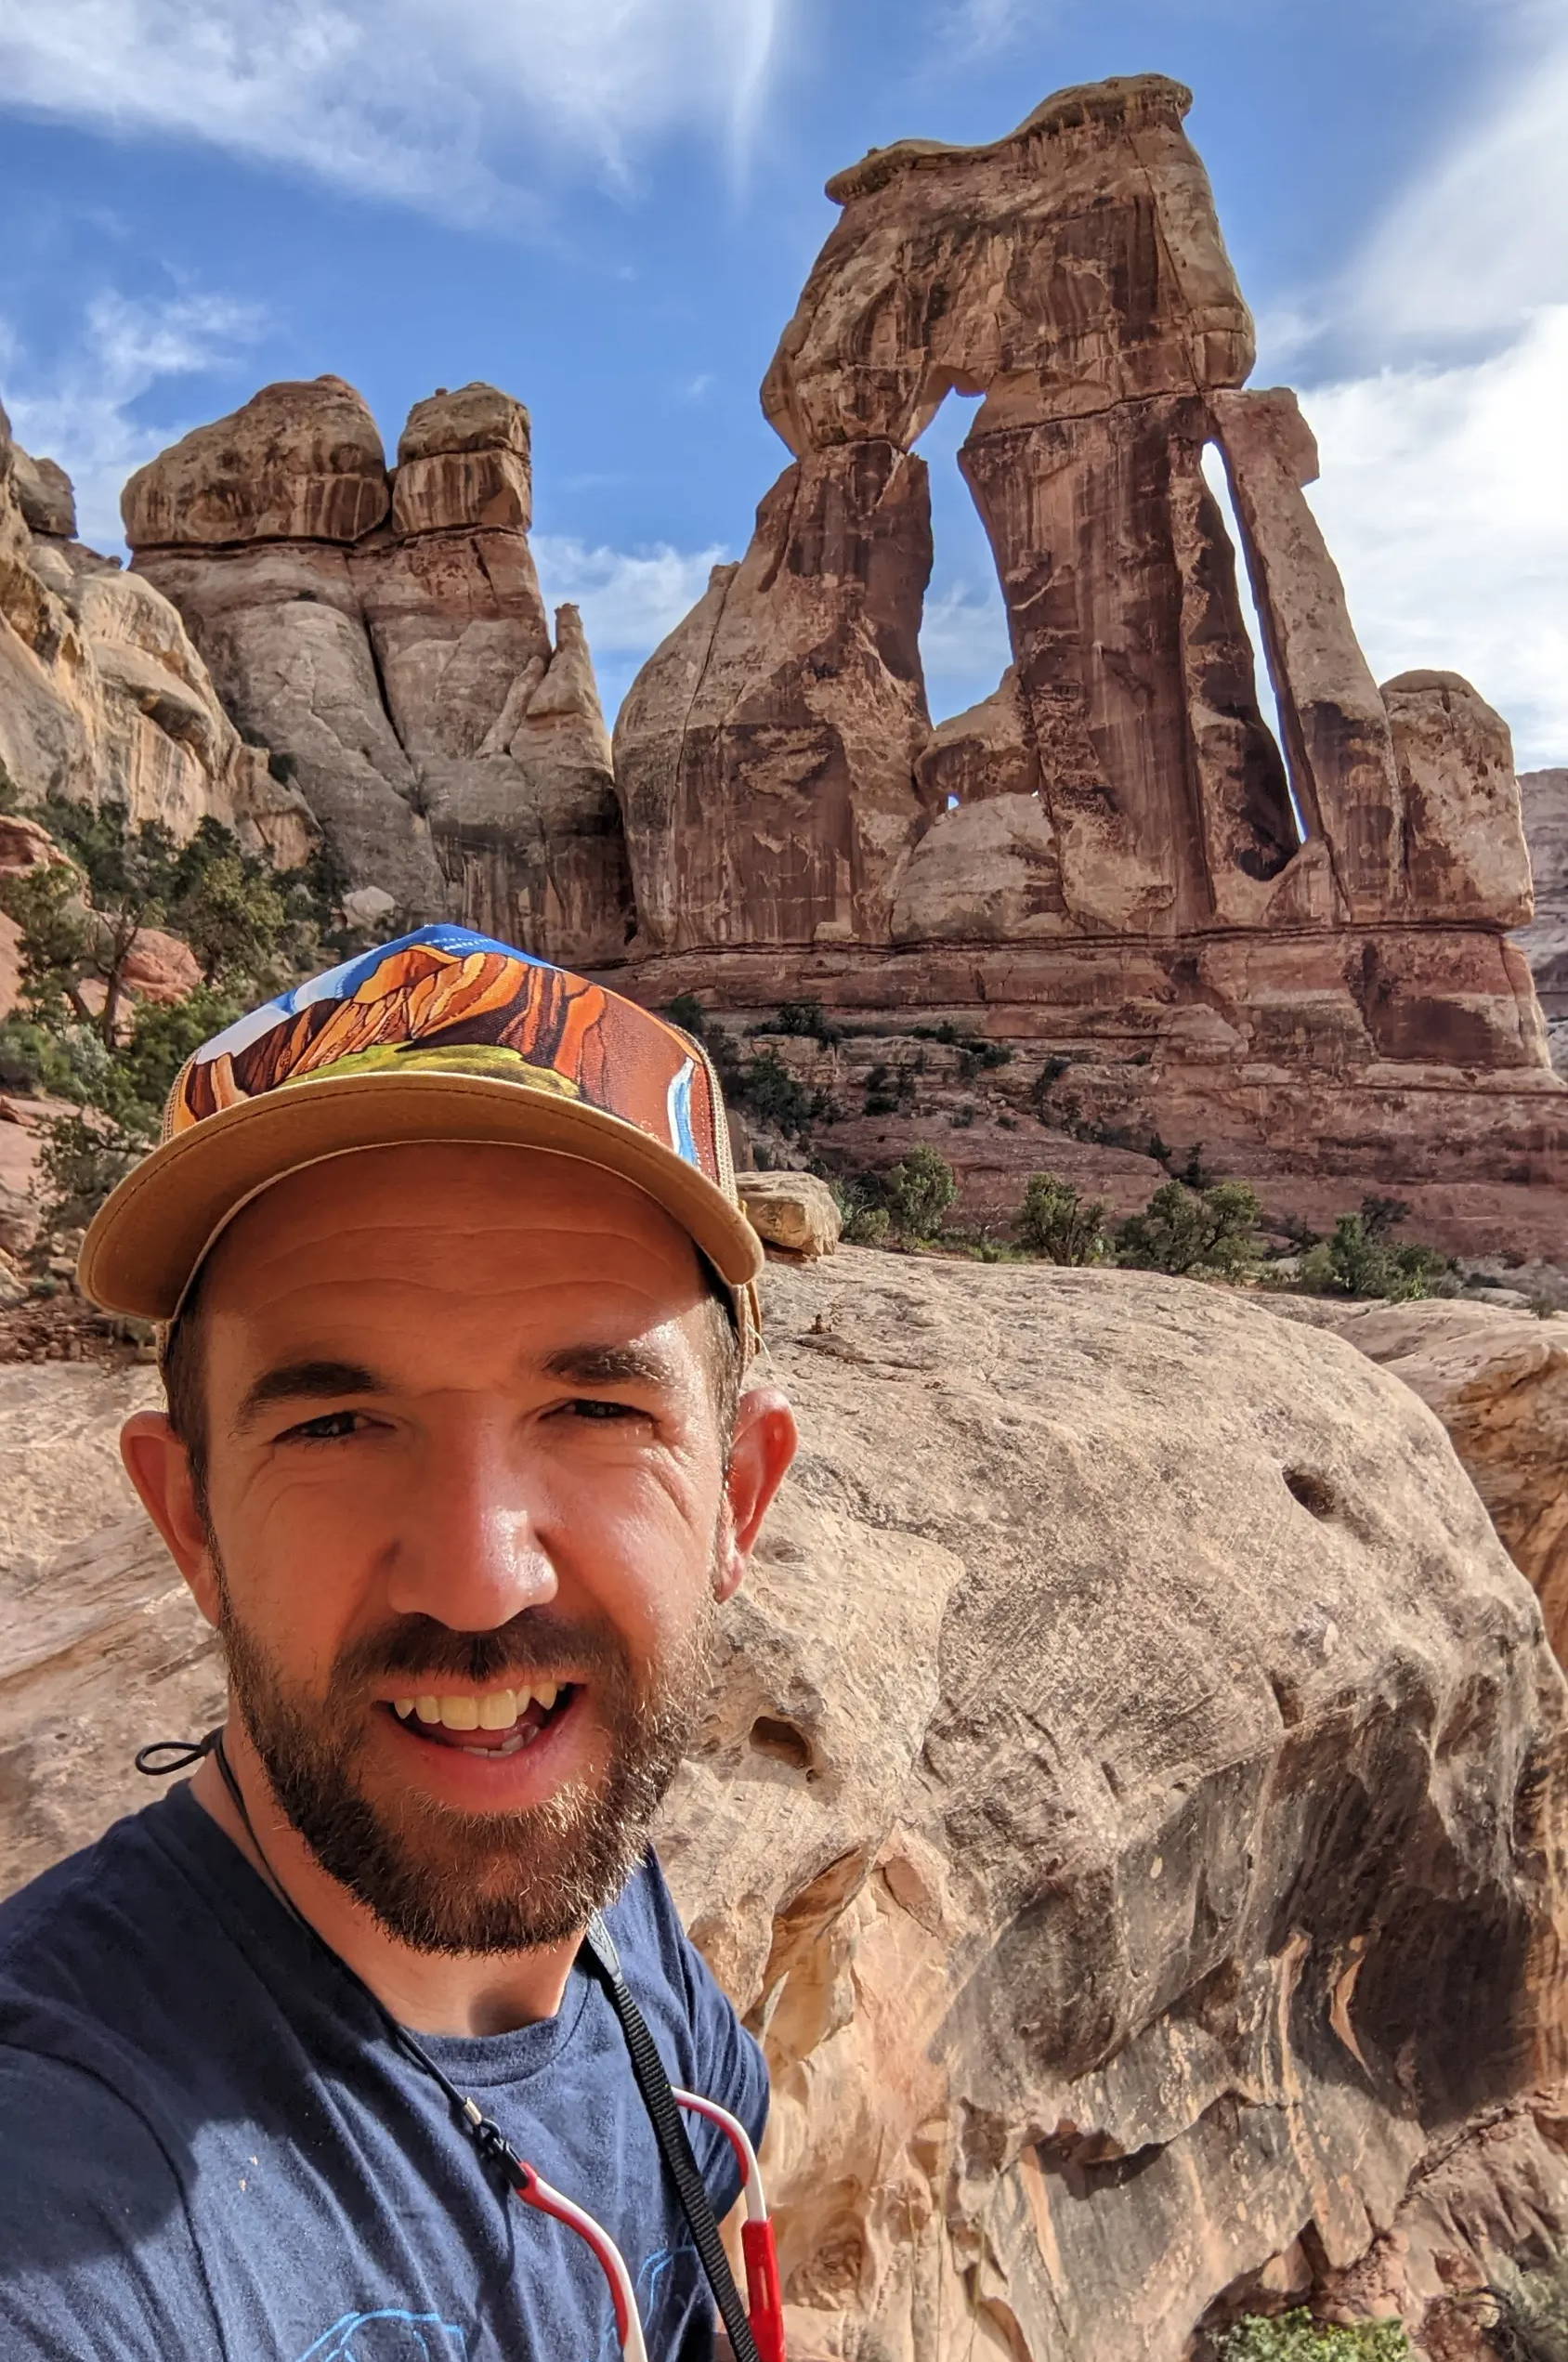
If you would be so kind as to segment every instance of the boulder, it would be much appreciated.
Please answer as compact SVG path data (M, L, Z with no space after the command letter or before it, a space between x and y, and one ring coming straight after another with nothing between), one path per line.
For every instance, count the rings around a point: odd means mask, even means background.
M130 476L122 502L127 542L133 549L242 547L256 542L303 540L335 544L352 543L386 516L391 494L379 431L362 398L341 378L328 374L308 382L281 382L263 388L236 412L193 430Z
M121 974L124 988L137 998L156 1003L176 1003L187 998L202 982L202 967L188 944L163 930L146 928L137 931Z
M1562 2072L1564 1688L1531 1596L1428 1407L1359 1351L1219 1290L1138 1274L964 1264L843 1249L830 1264L771 1267L765 1284L771 1364L798 1404L805 1447L724 1630L712 1706L663 1813L659 1843L694 1933L768 2047L775 2094L767 2158L794 2352L921 2362L989 2352L1023 2362L1181 2362L1196 2326L1270 2290L1326 2289L1352 2310L1399 2311L1417 2331L1540 2242L1568 2237L1568 2168L1551 2134ZM3 1490L12 1524L0 1642L0 1760L6 1879L26 1876L141 1796L128 1765L135 1744L212 1718L219 1687L213 1646L144 1528L128 1522L110 1434L153 1378L52 1367L7 1374Z
M46 457L35 458L14 445L14 476L16 494L25 521L33 533L72 541L77 533L73 488L70 477L57 461Z
M1568 1662L1568 1314L1543 1317L1501 1304L1491 1290L1489 1301L1443 1300L1313 1308L1316 1319L1409 1385L1440 1418L1511 1556L1539 1597L1547 1630L1561 1662Z
M991 697L945 720L934 728L915 767L922 800L933 814L998 795L1023 796L1038 793L1040 784L1039 758L1027 737L1016 667L1010 664Z
M477 381L452 394L442 392L413 406L399 439L393 493L393 524L400 535L481 525L527 531L531 522L530 421L524 405L494 387Z
M826 1181L809 1173L775 1170L739 1173L736 1178L741 1200L751 1223L766 1244L791 1254L812 1259L836 1252L843 1225L838 1204Z

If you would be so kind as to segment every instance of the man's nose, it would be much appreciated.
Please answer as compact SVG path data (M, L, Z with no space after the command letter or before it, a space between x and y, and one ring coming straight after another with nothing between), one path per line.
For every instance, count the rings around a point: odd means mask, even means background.
M394 1612L429 1616L456 1630L476 1632L496 1629L525 1610L553 1601L558 1587L555 1567L539 1529L536 1494L526 1463L501 1435L483 1433L441 1437L400 1507L386 1599Z

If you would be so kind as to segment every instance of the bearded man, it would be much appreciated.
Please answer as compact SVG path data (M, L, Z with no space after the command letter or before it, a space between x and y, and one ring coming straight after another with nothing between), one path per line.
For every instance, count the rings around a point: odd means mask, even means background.
M310 981L206 1043L176 1080L163 1142L106 1202L83 1246L82 1285L99 1304L162 1322L167 1411L133 1416L122 1439L128 1473L227 1655L229 1718L196 1749L196 1776L31 1885L0 1912L0 2348L10 2362L574 2362L638 2352L691 2362L717 2352L712 2264L619 2012L617 1958L672 2083L728 2111L757 2142L767 2108L762 2057L683 1932L647 1835L702 1705L715 1618L735 1590L796 1440L783 1397L745 1378L761 1251L737 1200L719 1085L699 1044L617 995L464 929L432 927ZM707 2202L723 2216L739 2197L745 2143L686 2113Z

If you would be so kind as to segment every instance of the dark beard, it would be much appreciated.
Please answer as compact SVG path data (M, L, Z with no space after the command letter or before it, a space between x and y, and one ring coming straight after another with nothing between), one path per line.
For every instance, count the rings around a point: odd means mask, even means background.
M685 1754L709 1685L715 1608L707 1588L699 1619L680 1649L637 1676L618 1636L531 1609L492 1633L461 1634L425 1616L405 1617L343 1652L322 1702L292 1694L259 1644L236 1615L215 1548L231 1694L285 1816L324 1870L366 1906L392 1937L422 1953L504 1954L560 1943L618 1895L645 1852L650 1822ZM610 1742L609 1763L599 1786L569 1785L544 1803L510 1813L468 1814L412 1794L392 1807L378 1806L358 1783L359 1755L371 1681L395 1673L437 1690L444 1675L476 1686L569 1672L587 1675L592 1703Z

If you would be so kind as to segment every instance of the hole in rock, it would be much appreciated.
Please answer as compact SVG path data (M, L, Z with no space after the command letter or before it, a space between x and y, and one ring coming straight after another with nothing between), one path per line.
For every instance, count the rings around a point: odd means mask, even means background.
M783 1719L761 1715L753 1723L750 1735L750 1744L755 1750L797 1770L805 1771L811 1768L812 1753L809 1742L796 1727Z
M1223 453L1215 442L1205 444L1201 463L1205 479L1218 504L1235 558L1236 587L1241 618L1251 648L1255 690L1259 711L1279 750L1299 843L1305 842L1309 834L1297 779L1291 765L1289 739L1266 655L1266 638L1254 594L1242 530L1237 517Z
M1321 1520L1332 1519L1339 1506L1339 1497L1333 1486L1324 1478L1309 1470L1290 1467L1283 1471L1283 1481L1293 1497L1313 1515Z
M920 637L928 703L934 724L985 699L994 692L1013 657L1006 616L987 537L957 463L957 451L968 432L980 398L950 393L916 446L930 469L934 563L925 597Z

